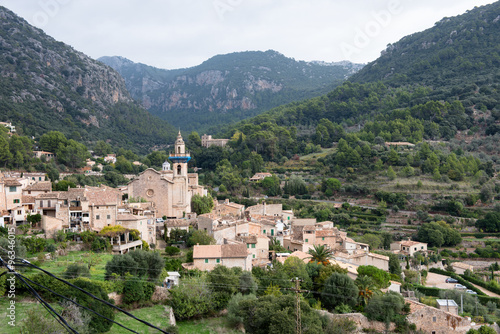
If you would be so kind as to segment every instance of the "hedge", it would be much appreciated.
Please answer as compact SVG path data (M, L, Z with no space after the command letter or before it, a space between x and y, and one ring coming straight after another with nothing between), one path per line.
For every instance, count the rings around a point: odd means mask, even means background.
M441 289L433 287L428 287L417 285L419 286L415 286L415 289L420 292L427 296L438 297L439 297L439 293L441 290Z
M500 290L499 288L490 286L485 282L476 278L469 276L467 276L463 274L464 275L459 275L461 276L465 279L490 291L497 294L500 294Z

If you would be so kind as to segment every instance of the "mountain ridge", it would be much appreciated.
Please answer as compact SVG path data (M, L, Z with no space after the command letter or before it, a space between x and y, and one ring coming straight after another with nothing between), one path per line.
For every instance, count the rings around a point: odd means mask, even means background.
M153 114L168 120L175 125L191 130L205 129L211 126L229 123L250 117L275 106L309 97L317 96L330 90L364 65L346 62L328 63L297 61L271 49L267 51L246 51L217 55L208 59L199 65L185 69L163 70L147 65L133 62L123 57L102 57L97 59L116 69L124 78L131 95Z
M103 139L120 146L138 149L161 144L175 138L175 129L166 122L155 118L133 101L120 75L114 70L61 42L57 41L4 7L0 7L0 51L0 106L4 111L1 116L1 120L13 122L23 134L38 137L51 130L57 130L72 138L88 143ZM154 125L146 127L148 122Z

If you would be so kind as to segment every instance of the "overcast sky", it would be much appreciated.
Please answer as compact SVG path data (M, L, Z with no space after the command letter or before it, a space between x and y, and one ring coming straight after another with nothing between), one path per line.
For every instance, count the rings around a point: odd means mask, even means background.
M442 18L459 15L470 9L494 2L486 0L98 0L0 0L0 5L6 7L55 38L94 58L117 55L139 62L158 67L170 69L195 66L215 55L239 51L272 49L299 60L320 60L329 62L344 60L365 63L375 60L389 43L394 43L404 36L430 28Z

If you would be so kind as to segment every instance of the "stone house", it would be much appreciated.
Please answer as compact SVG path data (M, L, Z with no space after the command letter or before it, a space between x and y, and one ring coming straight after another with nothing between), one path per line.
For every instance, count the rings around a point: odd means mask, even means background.
M252 182L252 181L255 182L264 180L264 178L268 177L272 177L272 175L271 173L263 172L261 173L256 173L248 180Z
M203 134L205 135L201 136L201 146L207 148L211 146L216 146L225 147L225 146L229 141L229 139L214 139L213 140L212 135Z
M231 202L229 202L229 199L227 199L221 203L217 201L214 200L214 207L212 211L212 213L213 213L219 216L229 216L234 217L240 219L244 217L245 207L244 205L239 204Z
M51 181L37 181L34 183L30 184L22 190L24 196L25 195L36 196L40 194L48 193L52 192L52 185Z
M186 214L191 212L191 199L194 194L205 196L207 193L206 189L198 184L198 173L188 173L188 162L191 158L189 153L185 151L185 144L179 131L179 133L174 145L174 151L169 154L169 160L173 162L173 169L164 167L162 171L157 171L151 168L147 169L134 179L130 181L126 191L130 197L136 198L140 197L155 203L155 205L158 210L158 216L165 216L168 218L183 218Z
M390 250L395 253L398 254L413 256L416 252L421 252L427 254L427 243L420 242L416 241L412 241L408 239L409 240L405 240L396 242L390 244Z
M408 321L416 325L417 330L421 330L427 333L440 334L444 334L465 333L472 328L471 321L467 318L461 317L455 314L442 309L439 309L422 304L409 299L405 299L406 302L410 304L410 313L407 317Z
M260 226L258 223L243 221L228 222L224 221L213 230L213 236L217 244L222 244L226 241L223 240L235 240L238 236L260 235Z
M91 230L100 231L103 227L116 225L116 220L119 206L121 202L121 193L117 190L113 188L102 185L98 187L71 188L67 191L56 192L40 194L35 197L35 209L39 211L42 215L56 218L63 222L63 228L68 228L77 231Z
M134 229L138 230L140 233L140 238L151 244L155 244L156 242L155 234L151 235L149 234L148 223L148 218L143 216L139 216L127 213L123 214L118 214L116 220L116 225L120 225L123 227L131 230Z
M260 234L262 235L246 235L242 236L242 235L236 237L236 241L244 243L251 255L252 261L252 266L257 266L265 264L269 262L269 239L267 236Z
M9 211L14 208L20 206L21 202L22 193L22 189L26 187L28 183L27 179L23 178L7 177L0 181L0 187L2 191L0 195L4 198L0 201L4 205L1 209Z
M216 227L218 226L220 217L212 213L205 213L207 214L202 214L197 217L197 220L198 230L202 230L207 232L208 234L213 236L213 232Z
M43 151L33 151L35 158L42 159L43 156L47 161L55 158L55 154L51 152Z
M236 267L249 271L252 267L252 260L251 255L245 244L241 243L237 244L209 245L196 245L193 249L193 267L203 271L207 270L209 271L214 269L216 265L223 265L229 268Z
M383 255L362 251L357 253L351 254L344 252L335 252L334 255L335 259L360 266L361 265L371 265L383 270L388 271L389 269L389 257Z
M277 217L281 218L283 213L282 204L267 204L265 201L263 204L259 204L252 206L248 207L245 211L245 215L248 217L261 216L268 216Z
M193 223L191 220L185 219L167 219L164 223L166 230L163 232L166 233L167 237L170 237L170 233L173 229L177 229L182 230L189 232L189 230Z

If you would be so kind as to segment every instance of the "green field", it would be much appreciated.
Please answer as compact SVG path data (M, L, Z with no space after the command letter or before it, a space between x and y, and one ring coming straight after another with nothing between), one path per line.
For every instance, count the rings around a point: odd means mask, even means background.
M181 334L206 334L219 333L235 334L241 332L227 328L224 317L219 318L212 318L178 322L177 325ZM20 301L16 303L16 327L8 326L7 309L10 301L5 297L0 297L0 333L5 334L19 334L27 309L34 307L38 307L41 312L46 312L40 305L36 305L34 302ZM166 329L168 322L167 312L164 305L157 305L130 311L131 314L162 329ZM160 332L122 313L117 313L115 317L115 321L123 325L140 333L152 334ZM115 324L108 333L110 334L131 333L130 332ZM56 304L51 305L60 312L60 307Z

